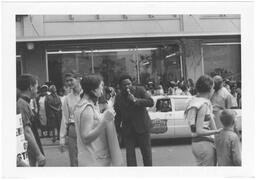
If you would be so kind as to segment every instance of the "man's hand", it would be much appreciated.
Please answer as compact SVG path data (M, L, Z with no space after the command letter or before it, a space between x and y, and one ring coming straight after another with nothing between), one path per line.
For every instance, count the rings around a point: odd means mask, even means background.
M128 100L134 102L136 101L136 99L133 94L128 94Z
M134 102L136 101L136 97L130 92L130 89L127 89L127 94L128 92L127 98L129 101Z
M115 112L114 109L107 109L103 114L103 121L107 122L111 122L114 121L115 116Z
M45 166L46 162L46 160L45 156L41 154L38 158L37 156L38 166L41 166L39 167Z
M216 134L219 134L223 129L224 128L220 128L216 130Z

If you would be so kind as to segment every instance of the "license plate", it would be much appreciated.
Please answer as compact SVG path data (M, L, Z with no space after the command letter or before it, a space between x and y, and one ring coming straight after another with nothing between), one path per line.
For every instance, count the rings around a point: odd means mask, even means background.
M158 134L167 132L168 129L167 124L167 119L154 119L153 121L152 119L152 124L151 133L154 134Z

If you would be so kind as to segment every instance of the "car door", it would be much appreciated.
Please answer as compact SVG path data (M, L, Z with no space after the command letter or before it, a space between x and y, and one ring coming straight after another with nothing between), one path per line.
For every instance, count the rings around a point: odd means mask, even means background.
M172 97L171 100L173 104L174 116L175 119L174 124L174 137L177 138L187 137L191 137L191 131L189 127L188 122L185 121L184 115L184 111L186 107L188 102L190 99L190 97L182 96L178 97L178 96L176 97Z
M150 117L152 122L151 137L152 139L156 139L173 138L174 136L174 116L172 109L167 112L155 111L157 112L149 112Z

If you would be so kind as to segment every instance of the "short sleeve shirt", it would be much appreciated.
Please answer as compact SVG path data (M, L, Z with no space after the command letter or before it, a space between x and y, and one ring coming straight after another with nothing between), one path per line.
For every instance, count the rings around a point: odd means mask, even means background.
M235 132L226 130L223 130L219 135L215 137L215 141L216 147L217 157L218 165L221 166L241 166L241 144L239 140L239 138Z
M230 97L230 100L232 96L225 87L222 87L220 90L214 93L211 99L213 107L213 111L215 112L219 112L217 111L227 108L226 105L227 107L227 101Z
M17 103L17 111L21 113L22 117L23 127L27 126L31 126L31 122L33 117L33 113L29 103L25 100L23 98L19 98L19 99Z

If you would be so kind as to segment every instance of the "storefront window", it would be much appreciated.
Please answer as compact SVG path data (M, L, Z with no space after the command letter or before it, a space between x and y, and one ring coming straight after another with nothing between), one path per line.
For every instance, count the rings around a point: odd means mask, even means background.
M134 84L144 85L151 81L157 86L161 83L166 88L168 88L168 81L173 80L181 80L182 75L179 52L179 45L151 45L141 45L137 48L117 49L96 49L88 51L69 51L64 52L56 51L55 55L53 51L48 54L48 60L49 80L51 81L60 89L63 85L63 78L64 74L73 70L80 72L83 75L91 73L102 74L106 86L116 86L120 75L124 74L128 74L132 77Z
M49 54L48 57L48 61L49 81L50 81L55 84L58 89L62 87L63 85L63 78L66 73L73 71L79 72L81 75L90 74L92 70L92 66L91 57L90 53L82 53L84 52L78 53L74 53L70 52L72 53L60 54Z
M238 43L218 43L220 44L208 43L210 44L203 45L203 55L204 73L212 76L215 74L219 74L224 78L226 78L234 80L241 80L241 45Z
M180 60L179 46L177 45L171 45L167 46L161 46L149 48L141 48L137 49L137 50L139 65L140 84L145 84L150 81L154 83L156 87L160 84L164 86L164 89L166 89L168 85L168 82L172 80L176 81L177 80L181 80L182 74Z
M118 80L121 74L130 74L135 80L136 76L136 71L134 61L135 63L135 58L134 49L120 49L118 50L105 50L99 51L101 50L96 50L93 54L93 65L94 73L98 73L102 75L104 77L104 81L106 85L111 86L115 86L116 83L118 83Z

